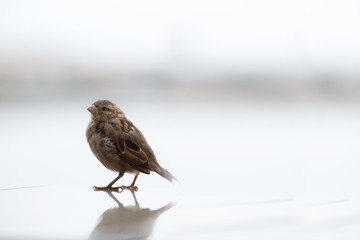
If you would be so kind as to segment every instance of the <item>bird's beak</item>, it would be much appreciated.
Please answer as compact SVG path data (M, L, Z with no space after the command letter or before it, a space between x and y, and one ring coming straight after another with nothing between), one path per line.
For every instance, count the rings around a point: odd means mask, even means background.
M101 111L94 105L92 105L88 108L87 109L88 111L93 114L99 113Z

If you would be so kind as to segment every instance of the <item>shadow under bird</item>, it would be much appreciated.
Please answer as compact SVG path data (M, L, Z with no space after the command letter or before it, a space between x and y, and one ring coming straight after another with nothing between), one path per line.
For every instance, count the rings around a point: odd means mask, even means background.
M177 179L165 169L161 167L157 161L153 151L150 147L143 135L133 124L133 123L126 118L124 113L113 103L107 100L98 100L91 105L88 110L91 114L91 118L86 131L86 137L92 151L97 158L104 166L110 170L120 173L115 179L106 186L102 187L94 187L94 190L115 191L126 189L137 191L135 184L137 178L140 173L150 174L151 171L158 173L161 176L171 182ZM130 186L113 187L113 184L123 176L126 172L135 174L135 177Z
M125 207L111 192L107 192L112 199L118 204L118 206L107 210L101 215L99 222L90 235L88 240L104 240L121 239L144 240L149 238L153 231L155 223L158 217L174 206L174 203L170 203L158 209L152 210L148 208L141 208L133 191L132 194L136 205L127 206Z

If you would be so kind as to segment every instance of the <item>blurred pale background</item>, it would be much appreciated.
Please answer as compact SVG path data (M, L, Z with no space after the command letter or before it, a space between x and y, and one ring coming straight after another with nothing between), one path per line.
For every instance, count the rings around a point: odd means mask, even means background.
M87 238L98 216L85 207L77 217L84 220L76 229L61 224L70 219L79 223L72 215L62 215L45 229L41 227L44 218L32 216L20 193L4 189L45 185L45 190L37 188L26 193L36 199L31 204L41 216L48 219L45 192L61 192L58 197L52 196L51 201L59 201L58 212L70 207L69 195L81 188L77 195L86 200L82 205L103 208L95 203L101 198L91 192L91 186L104 184L116 176L98 163L86 143L85 130L90 117L86 108L97 99L109 99L116 103L144 134L157 155L159 162L180 180L173 186L154 174L139 177L139 202L145 201L149 208L162 207L163 198L182 200L159 219L172 216L159 224L154 239L166 239L177 236L193 239L216 239L220 237L258 239L288 239L294 229L307 235L307 239L338 239L345 236L350 239L359 237L360 209L359 175L360 69L360 2L347 0L319 1L212 0L200 1L0 1L0 180L1 198L0 237ZM119 184L130 182L132 177L126 175ZM213 206L228 206L225 212ZM187 214L200 216L189 221ZM265 207L261 203L277 203L276 207L270 204ZM18 225L20 215L26 220ZM213 213L204 213L203 206ZM221 217L211 220L215 213ZM62 207L62 199L69 202Z

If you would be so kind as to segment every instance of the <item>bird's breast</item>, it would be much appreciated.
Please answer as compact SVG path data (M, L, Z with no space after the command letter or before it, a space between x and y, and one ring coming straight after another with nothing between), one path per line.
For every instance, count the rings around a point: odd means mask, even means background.
M98 129L99 127L94 124L90 125L87 130L87 140L91 149L93 153L100 162L107 168L114 171L122 171L124 167L119 156L116 151L115 146L111 139L107 137Z

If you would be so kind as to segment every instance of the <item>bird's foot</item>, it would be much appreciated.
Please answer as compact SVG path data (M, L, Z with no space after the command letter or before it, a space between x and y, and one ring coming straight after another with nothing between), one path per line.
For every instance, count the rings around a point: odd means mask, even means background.
M131 190L129 191L134 192L138 191L138 187L133 185L128 186L122 185L121 188L124 189Z
M121 192L125 189L121 186L122 187L113 187L109 186L101 187L93 186L93 190L96 191L100 191L113 192L113 191L117 192Z

